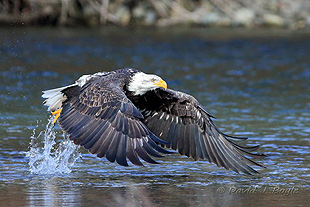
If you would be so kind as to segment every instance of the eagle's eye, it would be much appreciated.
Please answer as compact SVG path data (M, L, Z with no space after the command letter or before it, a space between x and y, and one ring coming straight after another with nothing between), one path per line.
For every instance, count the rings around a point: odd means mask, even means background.
M156 82L157 81L156 78L152 78L151 80L152 82Z

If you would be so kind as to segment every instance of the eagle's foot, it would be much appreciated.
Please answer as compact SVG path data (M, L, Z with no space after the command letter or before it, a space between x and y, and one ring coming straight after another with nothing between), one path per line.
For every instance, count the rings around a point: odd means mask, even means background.
M55 124L60 115L60 114L62 110L62 108L61 108L57 110L53 112L52 111L52 115L56 115L54 119L53 124Z

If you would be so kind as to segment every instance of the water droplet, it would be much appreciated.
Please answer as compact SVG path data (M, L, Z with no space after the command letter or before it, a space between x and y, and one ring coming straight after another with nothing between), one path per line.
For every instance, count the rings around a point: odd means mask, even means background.
M80 156L79 150L79 146L74 145L72 141L64 134L63 135L64 138L62 142L57 145L56 140L55 142L56 134L52 123L54 118L53 115L46 126L45 131L41 131L38 136L35 135L36 129L33 130L33 135L31 136L30 149L25 156L29 157L29 162L30 172L36 174L43 174L66 173L71 173L71 168Z

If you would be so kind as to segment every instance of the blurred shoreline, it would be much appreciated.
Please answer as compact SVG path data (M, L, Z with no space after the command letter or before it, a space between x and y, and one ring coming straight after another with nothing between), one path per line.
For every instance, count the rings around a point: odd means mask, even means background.
M262 0L258 1L254 0L113 0L11 0L0 0L0 26L62 26L73 27L77 26L98 27L115 25L120 26L149 26L162 27L181 26L190 27L194 26L211 27L234 27L255 28L259 27L286 28L293 30L310 28L310 0Z

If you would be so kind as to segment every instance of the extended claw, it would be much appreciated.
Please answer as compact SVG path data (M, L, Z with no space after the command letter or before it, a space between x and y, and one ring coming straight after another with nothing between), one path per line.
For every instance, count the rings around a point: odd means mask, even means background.
M52 115L56 115L54 119L53 124L55 124L55 123L59 117L62 110L62 108L61 108L57 110L53 112L52 111Z

